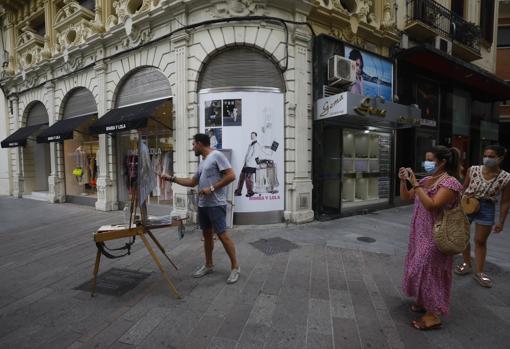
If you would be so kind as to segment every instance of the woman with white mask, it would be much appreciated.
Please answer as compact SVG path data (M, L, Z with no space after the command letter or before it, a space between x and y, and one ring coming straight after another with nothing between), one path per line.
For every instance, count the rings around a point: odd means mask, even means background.
M510 174L499 167L506 153L506 149L498 145L489 145L484 150L483 165L479 166L473 166L469 168L464 184L465 191L464 195L468 197L475 197L480 203L478 211L468 216L471 222L475 222L475 250L476 268L473 277L481 286L490 288L494 284L484 271L487 249L487 240L492 231L499 234L503 229L510 206ZM459 275L469 274L472 270L471 249L469 243L463 254L464 262L456 266L455 273ZM496 220L496 207L497 198L501 194L500 212L499 219Z

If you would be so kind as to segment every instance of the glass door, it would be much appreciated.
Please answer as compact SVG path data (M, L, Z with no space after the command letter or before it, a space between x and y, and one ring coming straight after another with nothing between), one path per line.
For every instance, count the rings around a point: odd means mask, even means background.
M319 171L318 181L319 189L318 193L319 197L319 210L320 218L332 218L340 216L341 202L342 178L342 130L339 126L324 125L322 135L319 141L320 148L319 161L318 167Z

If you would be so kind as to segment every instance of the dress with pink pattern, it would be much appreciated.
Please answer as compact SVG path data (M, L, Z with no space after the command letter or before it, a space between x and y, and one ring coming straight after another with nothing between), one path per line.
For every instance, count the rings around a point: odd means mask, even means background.
M433 228L438 212L430 212L423 205L416 195L409 242L408 251L405 261L405 266L402 286L405 294L416 299L416 303L423 306L427 310L436 314L448 314L452 281L452 271L453 257L442 253L437 249L433 236ZM452 190L458 193L463 189L461 183L453 177L447 177L439 182L437 186L424 189L429 197L433 197L441 186ZM457 198L454 203L448 205L447 209L459 204ZM431 177L426 177L419 182L422 184Z

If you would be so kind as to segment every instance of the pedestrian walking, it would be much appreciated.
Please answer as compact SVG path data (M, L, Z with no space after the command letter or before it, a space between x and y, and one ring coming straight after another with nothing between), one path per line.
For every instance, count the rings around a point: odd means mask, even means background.
M489 288L493 286L493 282L489 276L485 273L485 263L487 251L487 241L492 231L499 234L503 229L510 206L510 174L499 167L505 155L506 149L498 145L490 145L484 148L483 165L479 166L472 166L468 170L464 185L465 190L464 195L465 198L475 198L478 202L478 210L468 216L471 223L475 222L475 249L476 269L473 277L481 286ZM464 261L455 267L455 273L461 275L466 275L472 271L471 247L469 243L463 254ZM499 218L496 223L495 215L497 199L501 193L500 212Z
M203 232L205 257L205 264L200 267L193 273L193 277L200 278L214 271L214 267L212 255L214 245L213 238L213 233L216 233L230 259L231 265L231 272L227 280L228 285L237 282L240 276L240 268L236 256L236 251L234 242L230 237L226 229L226 186L235 180L235 174L228 160L223 153L210 147L210 139L208 135L204 134L196 134L193 138L192 146L196 156L202 156L202 160L199 165L196 174L191 178L178 178L174 176L166 176L167 179L182 186L193 187L198 186L198 217L200 226Z
M459 160L457 152L444 146L438 146L432 150L435 169L432 174L418 181L410 168L400 168L399 173L401 198L409 201L414 200L414 209L409 240L408 253L405 260L405 267L403 281L403 290L406 295L415 299L416 303L410 307L411 311L425 314L420 318L412 322L413 327L420 330L427 330L440 328L442 323L440 316L448 313L452 283L452 274L453 260L452 256L444 254L437 249L433 236L433 225L443 209L450 209L459 204L459 199L462 188L462 184L458 181L459 171ZM408 189L406 181L411 183L412 189Z

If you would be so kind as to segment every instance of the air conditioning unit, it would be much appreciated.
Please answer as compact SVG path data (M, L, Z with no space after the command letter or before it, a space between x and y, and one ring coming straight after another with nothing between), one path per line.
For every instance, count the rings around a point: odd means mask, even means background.
M331 86L338 86L349 85L355 82L356 78L356 62L340 56L335 54L334 56L330 57L328 61L328 84Z
M435 48L450 55L452 54L452 42L449 40L445 38L440 36L436 36L435 39L434 44L435 42Z
M404 33L401 37L400 48L403 49L408 49L410 47L409 44L409 39L408 35Z

